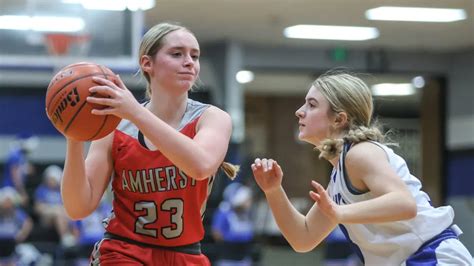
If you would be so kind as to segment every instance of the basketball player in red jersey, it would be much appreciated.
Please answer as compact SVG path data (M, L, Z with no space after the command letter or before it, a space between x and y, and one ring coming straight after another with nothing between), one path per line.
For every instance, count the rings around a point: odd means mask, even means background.
M106 230L104 238L96 244L91 257L91 265L209 265L209 260L201 253L199 242L204 236L202 218L214 176L220 165L233 175L233 166L222 162L227 150L232 128L230 116L216 107L188 99L188 91L194 85L200 70L199 58L200 52L198 41L188 29L177 24L162 23L151 28L144 36L140 45L139 60L141 71L148 82L147 92L150 100L142 104L138 103L120 79L119 84L100 78L95 79L98 85L90 89L91 93L98 93L109 98L88 97L88 102L108 106L102 110L93 110L92 114L101 115L113 114L123 119L114 132L102 139L92 142L86 160L83 159L83 143L67 139L66 159L62 184L62 195L66 211L71 218L80 219L89 215L98 205L110 180L114 194L112 214L104 222Z

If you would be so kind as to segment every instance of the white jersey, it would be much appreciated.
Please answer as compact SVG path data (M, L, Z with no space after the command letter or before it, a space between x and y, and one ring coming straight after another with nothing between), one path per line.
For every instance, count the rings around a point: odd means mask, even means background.
M369 224L345 224L340 226L348 239L354 244L358 254L366 265L400 265L426 242L439 234L453 223L454 213L453 209L449 206L445 206L437 208L432 207L428 195L421 190L421 184L419 180L410 173L405 161L386 146L376 142L371 142L382 148L385 152L392 168L407 186L412 195L415 199L417 204L417 214L414 219L392 222ZM344 205L373 199L374 195L370 192L361 192L356 190L351 184L345 171L344 161L345 155L350 147L350 144L345 144L344 149L340 156L338 165L333 170L327 190L332 199L339 205Z

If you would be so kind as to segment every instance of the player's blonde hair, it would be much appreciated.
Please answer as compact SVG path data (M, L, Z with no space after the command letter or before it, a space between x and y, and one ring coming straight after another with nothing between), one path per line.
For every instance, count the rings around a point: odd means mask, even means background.
M141 67L140 62L142 56L147 55L153 57L159 51L163 44L163 40L166 35L172 32L179 30L185 30L194 35L189 29L175 22L164 22L156 25L151 28L146 32L141 41L138 58L140 67L140 71L147 81L146 95L149 99L151 95L150 78L149 74L144 71Z
M159 50L162 46L164 37L168 34L175 31L180 30L185 30L194 35L189 29L175 22L164 22L156 25L151 28L147 31L143 37L140 45L138 59L139 57L139 64L142 56L147 55L153 57ZM227 162L223 162L220 167L223 171L229 178L234 179L238 172L240 167ZM150 77L148 73L146 73L140 66L140 71L147 81L147 85L146 94L147 98L151 98Z
M359 78L354 75L347 72L346 71L330 71L322 75L315 80L312 85L321 92L321 93L328 101L332 112L336 113L345 112L347 115L347 126L343 129L344 131L342 138L338 139L329 138L322 141L318 147L321 153L319 158L331 159L339 155L342 149L344 142L357 143L368 140L383 142L384 136L376 123L372 123L373 101L371 92L367 85Z
M227 162L223 162L220 166L220 168L231 180L235 179L240 169L240 167L239 165L235 165Z

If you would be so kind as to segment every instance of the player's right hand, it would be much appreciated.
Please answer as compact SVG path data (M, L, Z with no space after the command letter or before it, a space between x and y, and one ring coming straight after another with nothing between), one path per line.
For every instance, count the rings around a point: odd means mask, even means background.
M268 193L276 189L279 189L282 183L283 173L281 168L275 160L263 158L264 159L256 158L254 162L251 166L255 179L260 188L265 192L263 193Z
M118 75L116 82L96 76L91 78L99 85L89 88L90 93L97 93L103 96L101 97L97 97L91 96L87 97L87 101L91 103L107 106L107 108L101 109L93 109L91 114L100 115L114 115L118 117L132 121L134 117L139 116L141 110L145 109L135 98L131 92L125 85Z

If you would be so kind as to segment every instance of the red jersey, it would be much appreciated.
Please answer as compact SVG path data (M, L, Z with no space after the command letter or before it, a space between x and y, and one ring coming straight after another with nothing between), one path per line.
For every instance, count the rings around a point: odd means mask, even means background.
M159 150L153 151L145 147L143 136L136 126L129 121L123 120L115 130L112 148L114 174L112 178L113 200L113 213L106 221L106 231L112 234L143 243L162 246L179 246L186 245L200 241L204 235L204 229L202 223L206 203L214 177L199 181L192 178L177 167L164 155ZM202 114L209 106L189 99L185 113L178 129L183 134L191 138L196 135L196 126Z

